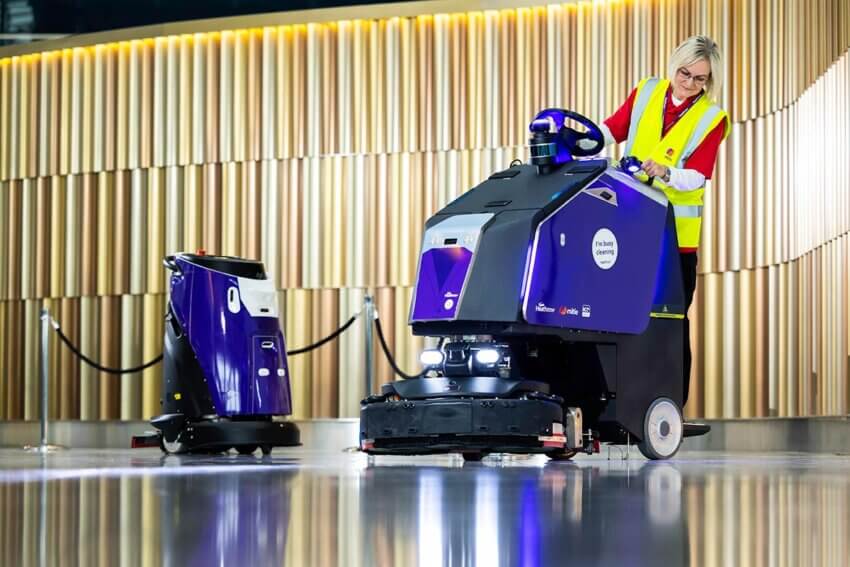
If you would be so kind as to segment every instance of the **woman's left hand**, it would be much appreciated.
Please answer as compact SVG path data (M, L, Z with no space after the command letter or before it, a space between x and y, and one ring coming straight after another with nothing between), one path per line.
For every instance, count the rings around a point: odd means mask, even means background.
M642 163L642 168L649 176L653 177L662 178L666 176L668 172L668 168L665 166L657 163L650 159L648 159Z

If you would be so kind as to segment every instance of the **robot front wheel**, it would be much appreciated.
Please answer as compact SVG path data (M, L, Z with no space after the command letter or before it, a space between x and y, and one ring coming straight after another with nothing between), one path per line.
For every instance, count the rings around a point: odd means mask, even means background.
M165 455L185 454L190 452L189 447L179 441L170 442L166 441L164 437L160 437L160 448ZM253 455L259 447L263 456L268 456L272 453L273 445L264 444L259 445L239 445L232 447L241 455ZM200 452L213 454L227 452L229 447L212 447Z
M167 455L184 454L187 450L183 443L179 441L175 441L171 442L166 440L164 435L160 435L160 447L163 454Z
M271 454L272 450L272 445L263 444L261 445L248 445L236 446L235 448L240 455L250 455L254 454L258 447L260 448L263 456L267 456Z
M680 449L684 430L682 414L678 404L666 397L660 397L652 402L646 412L643 427L643 440L638 444L638 448L645 457L652 460L670 459Z
M564 461L572 459L579 451L574 450L565 450L561 452L547 454L550 460L557 461ZM460 454L465 462L480 462L488 453L481 451L465 451Z

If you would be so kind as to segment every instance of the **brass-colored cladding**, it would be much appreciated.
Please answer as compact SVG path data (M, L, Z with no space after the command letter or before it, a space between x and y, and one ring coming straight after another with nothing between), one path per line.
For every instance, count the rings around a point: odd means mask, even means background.
M81 224L82 215L83 175L71 175L66 178L65 204L65 234L63 235L66 267L63 296L78 297L80 293L81 272L82 264L81 251L83 247L81 242L82 228Z
M96 216L98 220L96 262L97 267L96 288L96 296L102 296L114 293L113 279L115 267L115 240L114 236L115 226L114 204L115 200L115 174L100 171L98 175L97 208Z
M313 372L308 377L312 383L313 389L311 415L317 417L333 417L338 415L339 395L339 371L338 344L330 349L318 349L313 352ZM332 289L314 290L314 309L312 314L313 342L327 335L340 326L339 301L339 295L338 290Z
M128 254L131 259L139 259L147 257L147 246L151 240L148 233L147 218L148 209L147 197L148 191L146 170L137 170L131 171L129 219L129 249ZM148 290L147 274L148 263L141 261L131 261L129 267L129 292L133 294L141 294Z
M161 168L153 168L148 173L147 179L146 220L146 243L147 255L135 261L146 263L146 269L147 289L154 293L161 293L165 291L164 284L165 277L163 273L162 259L166 254L165 238L166 234L165 221L166 223L165 206L167 195L165 171Z
M9 261L11 236L10 232L11 228L11 213L9 208L10 196L10 182L0 182L0 218L9 219L10 222L0 225L0 259L0 298L8 298L9 277L8 273L9 269Z
M100 332L98 310L99 299L95 297L80 297L80 337L79 346L82 352L87 353L99 352L97 347L99 342ZM94 420L99 418L99 406L100 376L98 371L86 364L80 364L80 420Z
M130 107L129 100L131 96L129 83L131 71L139 69L137 64L134 69L130 69L130 55L129 42L118 43L116 56L117 60L116 69L117 76L116 87L116 169L123 170L128 169L130 160L129 156L130 148L128 143L129 139L129 124L130 120L129 113Z
M163 315L166 311L167 297L163 294L149 295L142 296L142 306L143 312L140 327L143 331L143 335L140 362L150 361L161 353L163 348L164 319ZM160 410L162 375L162 365L157 364L143 371L140 376L142 393L141 400L141 417L156 415Z
M282 326L286 338L287 350L291 350L305 346L312 342L313 333L313 318L310 311L312 300L313 291L304 289L295 289L285 292L284 319ZM290 357L288 361L290 376L290 384L292 399L292 414L294 418L312 416L313 381L309 378L313 375L312 353Z
M208 164L203 166L203 181L205 204L203 211L203 232L202 247L212 254L221 254L221 244L222 222L221 218L222 204L221 166L216 164Z
M0 388L0 402L5 392L8 400L14 402L18 411L23 410L17 415L28 420L34 420L39 418L41 401L40 393L41 347L40 335L41 323L39 317L42 306L42 300L27 300L22 304L23 314L22 320L15 322L24 326L13 329L16 333L23 329L23 364L22 371L23 385L17 397L8 386L13 386L13 381L8 381L7 388ZM13 408L9 407L7 415L14 415ZM9 335L0 338L9 341ZM0 335L4 325L0 322ZM10 360L7 356L1 360ZM7 331L12 329L6 327Z
M304 221L303 190L303 172L297 161L293 160L288 162L281 162L279 168L280 208L281 246L281 269L279 285L284 288L297 288L302 280L302 229Z
M121 300L121 326L120 331L122 338L120 342L120 368L133 368L143 363L142 358L144 338L142 324L144 319L143 306L143 297L136 295L122 295ZM141 373L125 373L118 377L121 385L120 406L120 418L126 420L141 419L142 391Z
M113 267L113 292L117 294L129 293L130 289L130 278L131 274L130 267L130 226L131 214L136 213L132 209L133 200L132 198L133 172L124 170L117 172L114 190L114 223L112 235L114 242L114 256L108 261Z
M480 148L522 144L527 117L544 105L568 105L594 117L608 115L638 79L647 74L665 74L666 59L678 40L697 29L711 31L727 53L728 69L722 101L738 122L764 117L793 103L846 50L846 7L838 0L824 0L817 12L836 14L835 18L809 18L805 2L772 0L726 4L695 0L658 4L646 0L623 3L584 3L370 21L354 20L143 38L7 58L0 69L4 150L0 163L1 179L46 175L145 167L311 156L353 152L373 153ZM57 146L60 160L44 159ZM56 134L58 144L42 143Z
M98 325L101 339L98 352L98 360L101 365L112 368L121 368L121 345L123 338L121 332L121 296L100 297L100 304ZM99 371L97 378L100 382L99 388L98 420L120 419L121 395L121 384L110 375Z
M182 165L192 164L194 122L196 118L193 112L195 97L192 89L194 78L193 64L195 60L194 55L194 41L191 35L184 35L180 37L178 52L179 60L179 74L178 85L179 107L178 111L179 117L178 125L179 129L177 148L176 163Z
M85 174L81 176L80 213L80 250L79 255L80 271L80 296L91 296L96 294L97 282L97 238L98 220L97 216L98 208L98 186L96 174Z
M80 397L80 362L73 353L62 345L55 339L51 342L58 347L59 353L58 359L52 365L52 370L55 374L58 383L54 384L51 390L58 403L58 419L79 419ZM52 311L57 319L62 321L63 330L71 341L75 344L79 344L80 338L79 319L80 311L79 306L80 298L62 298L59 308Z
M504 8L374 18L366 6L362 17L238 26L179 31L158 37L127 37L0 59L0 267L0 419L37 416L38 312L44 301L87 351L113 367L147 360L159 353L168 279L160 261L165 254L187 249L260 258L279 288L289 348L310 343L350 316L367 290L375 294L389 342L402 368L415 373L420 340L411 336L406 323L424 221L439 208L524 153L527 120L542 107L565 106L599 119L615 111L636 82L648 74L665 75L668 54L682 38L699 30L717 39L728 60L720 101L735 122L707 189L696 301L692 311L694 361L689 416L721 417L847 413L850 402L850 284L850 194L847 190L850 119L850 5L841 0L721 2L705 0L634 0ZM159 368L131 381L105 379L53 347L53 379L68 399L53 408L55 415L101 419L149 415L158 411ZM361 391L345 384L355 370L362 385L361 337L351 334L317 352L291 358L295 415L355 415ZM376 349L378 384L393 377Z
M25 299L34 297L35 280L34 265L36 243L35 226L35 217L36 193L34 179L25 179L22 184L21 199L22 203L21 210L21 263L20 267L21 289L21 297Z
M33 229L35 236L35 255L34 259L35 281L34 297L48 297L50 289L51 251L51 225L50 221L51 207L51 178L39 177L36 181L35 219ZM2 257L2 245L0 245L0 294L2 294L2 277L4 264ZM95 209L85 208L91 204L87 202L83 205L83 215L90 214ZM2 214L2 197L0 197L0 214ZM95 291L92 288L88 293L92 295ZM87 274L85 263L82 270ZM90 224L93 229L95 224ZM82 289L85 294L87 289ZM2 218L9 218L4 215Z
M65 276L65 246L66 224L65 204L66 198L66 186L67 176L55 176L51 178L50 233L50 256L51 260L50 281L50 292L47 297L62 298L66 281ZM12 292L11 287L9 297L16 297Z
M6 365L5 375L16 378L4 380L2 386L4 393L2 397L5 402L5 412L9 419L24 419L25 385L23 378L25 369L31 361L30 351L26 351L26 346L32 342L30 333L25 332L26 305L22 300L13 302L5 302L3 313L6 319L0 328L4 344L2 348L6 357ZM37 376L37 367L35 372Z

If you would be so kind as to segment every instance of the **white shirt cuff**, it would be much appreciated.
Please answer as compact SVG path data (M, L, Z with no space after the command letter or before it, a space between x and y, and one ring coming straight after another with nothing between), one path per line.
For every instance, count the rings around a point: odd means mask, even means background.
M680 191L693 191L704 187L706 180L705 176L696 170L690 169L683 169L670 167L670 181L666 184Z

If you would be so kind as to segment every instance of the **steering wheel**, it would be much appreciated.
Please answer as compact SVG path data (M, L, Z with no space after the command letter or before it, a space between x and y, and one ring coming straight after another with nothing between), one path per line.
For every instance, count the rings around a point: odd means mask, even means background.
M534 125L537 121L551 119L558 129L558 144L567 149L571 155L583 157L596 155L604 148L604 137L598 125L588 118L576 112L558 108L550 108L543 110L536 115L530 124ZM565 125L565 119L571 119L585 127L587 131L581 132ZM577 143L584 139L594 141L595 145L588 149L583 149Z

